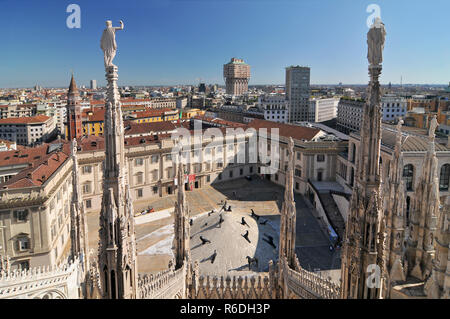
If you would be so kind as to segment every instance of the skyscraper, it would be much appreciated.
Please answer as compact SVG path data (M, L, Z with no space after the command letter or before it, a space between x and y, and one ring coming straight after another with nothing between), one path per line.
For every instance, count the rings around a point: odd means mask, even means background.
M250 77L250 66L243 61L242 59L232 58L230 62L224 65L224 75L226 87L226 94L235 95L241 95L247 91L248 91L248 84Z
M97 81L95 80L91 80L90 83L90 88L93 90L97 90Z
M291 123L299 121L308 121L309 102L310 88L310 67L291 66L286 68L286 99L288 100L289 116L289 122Z

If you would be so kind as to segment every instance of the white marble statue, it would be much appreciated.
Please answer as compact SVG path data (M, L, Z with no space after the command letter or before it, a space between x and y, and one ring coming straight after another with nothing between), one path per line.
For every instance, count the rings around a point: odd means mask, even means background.
M434 139L435 137L435 133L436 129L439 125L439 124L435 115L432 120L430 122L429 132L428 134L430 139Z
M106 23L107 28L103 32L101 40L101 48L104 53L104 61L105 67L114 66L112 62L116 54L117 46L115 38L115 34L116 30L123 30L124 26L123 22L124 21L120 20L120 27L112 27L112 21L108 20Z
M384 25L380 18L376 18L371 28L368 33L368 37L367 41L368 45L368 55L367 57L370 65L376 66L381 64L383 60L383 52L385 40L386 33Z

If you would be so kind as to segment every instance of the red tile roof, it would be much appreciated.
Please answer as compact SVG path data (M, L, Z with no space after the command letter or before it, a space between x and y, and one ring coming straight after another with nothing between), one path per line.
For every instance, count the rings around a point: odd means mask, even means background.
M79 150L80 152L97 151L105 151L105 146L104 137L99 137L91 135L92 136L84 137L78 140L78 144L80 148ZM129 146L145 144L150 144L159 143L163 139L170 138L171 134L162 134L158 135L141 136L131 137L125 137L125 146Z
M10 118L0 119L0 124L23 124L42 123L47 121L51 118L45 115L38 115L36 116L30 117L26 117Z
M78 150L81 151L89 151L102 150L105 148L104 137L100 136L90 135L88 136L84 136L78 139L77 140L77 144L80 149Z
M103 122L105 118L105 109L103 108L98 108L98 107L91 110L86 111L86 112L83 117L84 119L85 120L91 122ZM92 114L88 114L91 113L92 111Z
M139 123L128 121L124 123L125 131L125 136L130 135L144 134L149 135L153 133L157 134L159 132L168 132L176 129L176 125L168 121L158 122L153 122Z
M215 118L207 117L203 115L204 116L199 116L191 117L191 118L203 121L204 122L210 123L217 124L224 127L235 127L233 128L241 127L243 128L247 126L246 124L241 123L232 121L224 120L219 118Z
M24 164L28 162L28 167L21 171L6 182L0 185L4 188L19 188L36 186L40 186L45 183L70 156L71 149L70 148L70 143L64 142L61 149L59 149L47 154L49 144L34 148L21 151L15 151L3 152L5 153L9 153L10 156L15 159L14 164L20 162ZM3 156L3 162L0 156L0 166L6 165L12 159L6 159ZM20 154L23 155L27 154L27 157L21 157ZM18 157L11 156L12 155L18 155Z
M90 105L103 105L105 104L105 100L90 100Z
M270 133L270 129L275 128L279 128L279 135L285 137L291 137L297 140L304 140L309 141L313 139L321 131L318 129L312 128L293 125L288 124L278 123L270 121L255 119L246 126L251 127L257 130L261 128L267 128L267 133L271 134Z
M47 153L48 149L51 144L44 143L44 144L30 148L0 152L0 166L14 165L18 165L35 161L44 158Z
M121 102L129 103L131 102L135 103L136 102L149 102L152 100L150 99L138 99L128 98L125 98L121 99Z
M151 109L147 108L145 111L138 111L131 113L133 114L137 117L136 118L155 117L160 117L164 115L166 111L167 112L174 111L174 110L169 108Z

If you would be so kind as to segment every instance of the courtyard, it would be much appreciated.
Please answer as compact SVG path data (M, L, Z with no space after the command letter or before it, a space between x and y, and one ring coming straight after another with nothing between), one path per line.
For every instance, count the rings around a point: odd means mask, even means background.
M192 221L190 245L192 259L198 261L201 275L236 275L243 276L260 272L267 272L269 260L277 261L278 255L280 213L284 191L284 188L262 179L255 177L250 181L245 178L211 185L185 193ZM134 202L136 213L151 205L156 211L135 218L136 237L138 253L138 265L140 273L151 273L167 269L170 261L173 257L172 246L174 236L173 211L176 199L176 194L147 201ZM296 251L300 264L307 270L319 272L338 281L340 264L340 250L330 250L330 241L325 229L316 216L313 208L302 195L295 194L297 214L296 243ZM96 253L98 244L98 228L99 212L88 213L89 247ZM249 269L247 257L258 259L258 264L253 263ZM224 201L231 207L231 212L221 211ZM250 215L252 211L259 216L258 220ZM268 242L271 236L275 247ZM201 237L209 241L203 245ZM242 226L242 217L246 222ZM247 238L243 237L248 230ZM219 223L220 218L224 221Z

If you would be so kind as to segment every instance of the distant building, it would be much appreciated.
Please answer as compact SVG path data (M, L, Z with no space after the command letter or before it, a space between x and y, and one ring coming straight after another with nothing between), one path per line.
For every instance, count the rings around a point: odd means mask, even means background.
M177 98L176 101L176 108L179 109L183 109L187 106L188 100L186 97L180 97L182 98Z
M97 81L95 80L91 80L90 83L90 88L93 90L97 90Z
M308 121L309 113L310 80L310 67L291 66L286 68L286 99L288 100L289 118L288 122L292 123L302 121Z
M264 111L264 119L270 121L282 123L288 123L288 105L284 94L271 94L269 95L263 95L258 98L258 105L260 109Z
M177 109L157 108L159 109L147 109L143 111L135 111L127 112L127 115L124 116L124 119L130 122L139 123L158 122L171 121L175 121L179 119L179 110ZM82 126L83 134L86 136L92 135L97 136L103 136L104 130L105 108L94 108L89 110L83 111L82 118Z
M37 105L37 112L38 116L40 114L48 116L53 118L55 121L59 134L63 135L66 133L65 130L65 123L67 119L67 108L64 106L60 106L56 104L58 103L43 103Z
M56 132L56 126L53 118L43 115L39 115L31 117L26 117L2 119L0 121L0 139L3 139L14 142L21 145L32 145L34 144L48 141L53 138Z
M218 85L216 84L212 85L210 87L211 92L215 93L216 92L218 91Z
M341 98L338 104L337 115L337 129L343 133L348 134L355 131L359 133L361 122L362 122L363 108L365 101L361 99L358 100L346 98Z
M198 88L198 92L206 93L207 91L207 87L205 83L200 83Z
M242 59L232 58L230 62L224 65L224 75L226 87L226 94L233 95L241 95L248 91L248 84L250 77L250 66L243 61Z
M36 104L12 104L8 105L0 105L0 119L8 118L23 117L28 117L36 115Z
M403 97L397 97L399 96L389 94L382 97L381 101L382 103L382 120L385 122L397 122L398 118L404 118L406 114L407 110L407 100Z
M314 98L309 100L309 122L324 122L333 119L337 117L337 109L339 102L338 98Z

